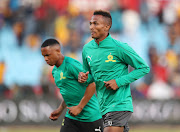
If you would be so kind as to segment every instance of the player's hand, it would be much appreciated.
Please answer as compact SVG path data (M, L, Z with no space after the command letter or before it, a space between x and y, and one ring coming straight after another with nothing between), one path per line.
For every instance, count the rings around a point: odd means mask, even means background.
M89 72L88 70L86 73L80 72L78 76L78 82L83 83L85 83L87 81Z
M104 80L105 86L107 89L117 90L118 88L118 86L115 80L111 80L106 82Z
M66 108L69 109L69 114L72 116L77 116L82 110L82 109L78 104L77 106L69 107Z
M61 114L61 112L57 109L54 111L53 111L49 117L49 119L53 120L54 121L58 119Z

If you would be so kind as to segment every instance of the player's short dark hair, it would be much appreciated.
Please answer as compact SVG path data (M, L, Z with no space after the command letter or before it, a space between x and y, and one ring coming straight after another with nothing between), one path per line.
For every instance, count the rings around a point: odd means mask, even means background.
M41 48L54 45L60 45L60 43L55 39L51 38L46 40L42 43Z
M110 28L112 25L112 18L110 12L102 10L95 10L93 14L94 15L100 15L104 17L109 19Z

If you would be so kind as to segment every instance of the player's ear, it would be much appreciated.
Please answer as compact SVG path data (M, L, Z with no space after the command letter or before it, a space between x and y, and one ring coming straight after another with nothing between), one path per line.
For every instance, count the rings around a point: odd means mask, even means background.
M56 52L59 54L61 53L61 50L59 45L57 45L54 47Z
M110 25L108 24L106 24L105 29L105 31L109 31L110 27Z
M61 50L60 49L56 49L56 52L60 55L61 54Z

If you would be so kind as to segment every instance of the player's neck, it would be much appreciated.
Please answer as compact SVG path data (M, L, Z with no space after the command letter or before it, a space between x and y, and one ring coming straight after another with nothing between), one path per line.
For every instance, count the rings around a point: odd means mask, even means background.
M99 42L104 40L104 39L110 34L108 33L106 34L100 38L95 39L95 41L99 46Z
M57 67L61 66L64 60L64 55L61 55L60 59L59 59L55 65Z

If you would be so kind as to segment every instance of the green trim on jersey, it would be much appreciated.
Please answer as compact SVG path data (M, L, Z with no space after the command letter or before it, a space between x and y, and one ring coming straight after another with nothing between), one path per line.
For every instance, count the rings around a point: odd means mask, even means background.
M69 57L65 57L63 63L57 68L55 65L52 72L52 74L55 80L56 85L60 88L60 92L62 95L65 102L68 107L70 107L78 105L84 95L86 88L89 85L86 83L83 84L78 82L78 74L83 71L82 64L75 60ZM74 117L69 114L68 111L70 110L67 111L65 116L71 119L72 119L84 122L92 122L102 118L100 111L99 106L95 93L79 115Z
M132 97L131 95L130 84L131 83L148 73L150 70L149 66L145 63L143 59L127 44L114 39L113 39L110 34L109 36L99 43L99 45L93 40L88 43L84 46L82 55L84 72L89 71L93 78L94 78L96 85L97 95L101 110L102 115L106 114L107 112L116 111L129 111L133 112ZM104 82L105 81L113 80L114 78L119 88L118 89L114 91L115 90L106 89ZM128 65L130 65L134 68L135 68L132 72L128 73Z

